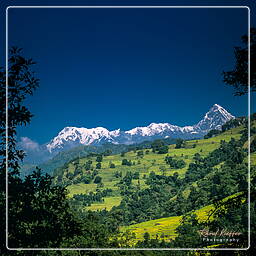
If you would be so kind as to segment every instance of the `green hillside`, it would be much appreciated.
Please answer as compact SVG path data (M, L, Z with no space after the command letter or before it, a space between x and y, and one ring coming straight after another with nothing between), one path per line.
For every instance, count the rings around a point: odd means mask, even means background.
M152 239L158 237L163 239L167 241L174 240L177 235L176 229L180 224L183 216L171 216L173 217L162 218L148 221L128 226L124 226L119 229L123 233L129 231L135 234L135 237L129 242L131 242L131 246L135 244L139 241L143 240L143 236L147 231L150 235ZM214 205L211 204L194 211L196 215L200 222L206 221L208 218L210 212L214 209ZM222 200L224 201L224 202L231 198L236 196L240 194L241 193L236 193L236 194L229 196ZM211 217L210 220L212 219Z
M243 125L225 131L212 138L196 140L180 141L175 144L167 145L159 140L152 142L145 148L136 147L129 151L111 155L105 155L93 153L85 157L76 158L54 171L54 182L66 186L73 206L81 208L84 212L91 211L96 212L103 216L106 222L115 222L122 234L129 232L134 233L134 237L129 239L127 246L134 246L138 243L143 241L145 233L149 233L152 240L160 238L168 243L177 237L177 227L181 226L181 221L187 213L194 212L202 223L206 219L209 211L213 209L213 200L222 200L238 193L246 187L247 165L246 148L248 144L247 139L247 128ZM256 153L251 153L251 160L253 164L256 160Z
M154 220L143 222L141 223L128 226L121 227L120 231L123 232L130 231L134 233L135 234L135 238L131 241L131 245L136 243L137 241L142 240L143 240L143 235L147 232L150 234L151 238L156 238L157 236L162 238L167 241L169 241L173 239L177 236L176 229L180 224L180 222L182 218L182 216L174 216L172 217L162 218ZM198 217L200 221L203 221L207 219L209 211L213 209L213 205L209 205L195 211L195 213Z
M93 192L107 188L109 188L113 190L112 194L107 201L113 206L119 203L121 201L116 198L120 196L119 189L116 185L121 179L121 177L117 177L117 172L121 173L122 177L130 170L132 173L139 172L139 179L134 179L132 182L137 186L139 181L140 188L146 188L145 180L149 173L153 171L157 174L172 175L176 172L178 173L180 177L184 177L184 175L187 170L189 163L193 162L193 157L195 153L199 153L203 156L207 156L210 152L219 147L221 140L230 141L231 138L240 139L242 127L237 127L215 137L209 139L193 140L186 142L185 148L176 149L174 145L169 145L168 153L162 154L153 153L151 149L136 150L128 152L123 156L120 154L107 156L103 156L100 169L96 169L96 156L81 158L70 162L55 173L55 180L65 184L71 183L67 188L71 196L75 194L86 194L91 191ZM94 171L96 171L98 176L102 178L102 185L96 184L91 181L88 185L78 180L84 175L90 174ZM183 159L187 165L184 168L178 169L171 168L165 161L165 156L170 156L177 160ZM108 203L102 202L101 204L96 203L94 207L89 208L95 210L99 209L109 208ZM125 159L132 162L132 166L122 165L122 160ZM90 170L85 170L85 165L88 160L92 161ZM138 151L143 151L143 156L138 156ZM114 164L116 168L110 168L110 164ZM76 174L77 169L81 170L81 172Z

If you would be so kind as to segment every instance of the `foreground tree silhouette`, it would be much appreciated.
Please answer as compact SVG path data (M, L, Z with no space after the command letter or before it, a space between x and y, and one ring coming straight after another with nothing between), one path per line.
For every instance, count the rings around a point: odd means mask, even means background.
M20 49L16 48L10 49L10 54L8 72L8 95L6 95L6 77L5 71L2 67L0 70L0 110L1 108L0 117L0 134L1 138L0 147L0 185L1 197L0 201L1 217L1 248L5 248L5 178L5 174L7 159L5 154L6 144L6 139L8 139L8 150L9 184L17 184L21 183L18 177L19 171L19 163L24 157L24 152L16 149L16 141L15 137L16 133L16 127L20 125L25 125L30 122L32 116L28 109L22 104L27 95L32 95L34 90L38 85L39 81L33 75L33 73L28 69L34 64L32 60L27 60L20 56ZM6 96L8 97L8 109L9 117L8 136L6 129Z
M223 77L225 83L234 87L235 91L235 95L239 96L248 93L248 37L249 36L245 35L241 37L244 47L235 47L234 51L235 57L235 65L234 70L230 71L223 72ZM250 86L252 92L256 91L256 35L256 29L251 27L250 36Z
M66 197L67 193L65 188L52 185L52 178L48 175L42 175L40 170L38 169L32 174L28 176L23 180L19 178L19 166L24 157L24 151L16 149L16 127L29 124L32 116L28 108L23 105L25 99L28 95L32 95L34 91L39 84L39 80L35 77L31 69L35 63L30 59L26 59L21 56L21 50L17 48L11 48L10 53L8 71L8 79L4 70L0 68L0 102L1 106L0 121L0 134L1 138L0 147L0 205L1 217L0 226L1 230L0 247L1 255L10 255L10 252L6 250L5 237L5 177L6 165L8 165L8 247L13 248L51 248L64 246L69 247L74 246L74 241L80 241L79 247L83 247L84 243L87 247L98 246L103 247L109 241L106 229L96 218L94 214L81 216L72 212ZM8 134L6 131L6 96L8 96ZM102 238L94 241L91 237L99 234ZM6 156L6 139L8 139L8 160ZM8 95L6 95L6 78L8 81ZM28 252L16 252L20 255L23 254L28 256Z

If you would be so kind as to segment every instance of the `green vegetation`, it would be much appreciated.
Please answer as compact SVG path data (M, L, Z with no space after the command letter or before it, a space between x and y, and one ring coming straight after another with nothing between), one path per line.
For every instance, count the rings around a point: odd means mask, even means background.
M224 72L223 73L224 82L229 85L233 87L235 91L235 95L240 96L248 93L248 34L241 37L243 46L244 47L238 46L234 48L235 64L233 70ZM250 75L250 88L252 92L256 92L256 71L255 58L251 58ZM256 56L256 30L253 26L250 30L250 52L251 56Z
M174 216L172 217L162 218L148 221L137 224L126 226L121 227L121 231L123 232L130 231L134 233L135 235L134 239L131 241L131 245L133 245L142 240L145 233L147 232L149 233L151 238L155 238L157 237L162 238L166 241L174 240L177 235L176 229L180 224L181 219L182 221L182 216ZM198 217L200 221L205 221L207 218L209 212L213 209L213 205L209 205L195 211L195 213Z
M231 122L230 126L225 126L222 132L213 137L206 139L186 141L181 143L181 147L174 145L168 145L168 153L162 154L158 152L165 144L158 140L153 142L148 148L128 151L122 154L104 156L101 160L102 167L97 174L102 178L100 182L102 186L93 186L92 182L88 184L75 184L67 186L71 196L77 194L92 195L96 196L106 189L111 189L111 194L103 196L97 201L90 200L90 204L83 204L84 209L98 212L106 222L113 219L118 220L116 226L124 235L128 232L134 233L133 237L127 242L127 246L142 246L146 244L151 246L170 247L174 246L173 238L182 236L182 225L188 229L191 222L195 227L190 230L198 229L205 224L208 215L217 202L246 189L247 177L246 152L243 148L247 139L246 120L238 126ZM79 159L76 167L74 162L68 163L63 169L59 169L55 181L64 180L68 173L75 173L75 169L89 161L93 170L97 162L97 156L93 155L88 157ZM73 181L86 174L86 170L82 169L77 178L73 176ZM181 240L176 239L176 247ZM196 216L187 214L193 211ZM115 168L111 168L111 164L115 164ZM195 244L201 241L195 240Z
M5 198L5 167L8 160L9 209L8 213L9 221L9 246L17 248L52 247L74 248L113 247L171 248L190 247L215 247L246 248L248 244L248 195L248 135L247 118L234 120L222 127L222 132L212 132L207 139L186 141L177 139L175 146L166 140L158 140L122 148L122 153L113 154L113 151L104 149L103 153L95 152L74 158L55 170L53 178L47 174L45 175L38 169L23 179L19 177L19 164L25 154L16 148L16 127L29 123L32 115L23 104L27 94L32 94L38 83L30 69L33 62L22 57L19 49L13 48L10 53L9 80L10 87L9 108L8 144L9 156L7 160L5 153L6 126L5 111L0 114L1 156L0 189L1 229L2 234L0 242L2 255L8 255L3 232L5 228L4 210ZM205 229L209 232L217 232L224 229L239 232L239 240L225 242L221 241L205 242L200 234ZM251 183L255 184L256 180L255 151L256 115L253 115L251 129ZM1 86L0 93L2 108L4 108L6 74L1 70L0 75ZM256 190L253 184L251 190L251 222L255 224L255 206ZM255 236L255 225L252 225L251 236ZM18 251L16 255L27 255L26 251ZM38 252L40 256L46 252ZM254 248L255 242L251 241Z
M86 207L87 210L96 211L100 210L104 210L104 209L108 211L112 209L115 206L119 205L122 199L122 197L120 196L107 196L109 197L104 197L104 201L102 202L90 204L92 205L88 207Z
M38 168L31 174L22 179L20 177L20 163L24 157L24 152L16 148L16 130L18 126L26 125L30 122L32 115L29 110L23 103L28 95L32 95L39 83L38 79L34 77L34 73L31 69L34 63L31 59L27 59L21 56L21 50L17 48L12 48L9 55L8 90L8 159L5 153L6 131L6 112L5 105L6 91L5 87L6 83L6 74L4 69L0 68L0 100L1 104L0 119L0 201L1 219L0 224L1 228L0 245L1 255L10 255L10 251L6 249L5 238L5 198L6 164L8 161L8 248L46 248L77 247L78 241L80 247L113 247L118 246L115 235L119 231L102 223L98 215L89 212L84 213L77 208L76 213L71 205L71 200L67 198L67 190L62 186L52 184L52 178L48 174L44 175ZM81 169L79 169L78 163L74 161L73 175L81 175ZM12 251L12 255L28 255L28 251ZM46 255L38 251L37 255ZM94 195L91 199L95 200Z
M210 152L218 148L222 140L229 141L233 138L237 140L241 137L242 126L239 126L223 133L213 138L207 139L186 141L186 148L176 149L174 145L169 145L168 148L169 152L166 154L158 154L156 150L154 154L151 149L147 154L148 149L143 149L143 158L137 156L137 152L131 151L125 153L125 158L118 154L117 155L103 156L100 170L95 169L97 162L96 160L97 156L89 156L85 158L75 159L66 164L62 168L56 169L54 174L56 183L69 185L67 188L71 194L89 193L91 191L95 192L97 186L93 184L93 179L90 179L90 183L80 182L81 177L94 174L102 177L102 183L104 184L104 188L109 188L116 192L118 197L121 193L117 193L119 189L116 184L120 182L121 178L125 176L127 172L139 173L140 188L147 188L146 180L150 173L153 172L158 175L162 175L171 176L177 171L179 178L184 178L190 163L194 161L193 158L196 153L200 154L203 157L207 156ZM166 157L171 157L174 161L183 160L186 165L180 169L173 169L166 161ZM122 165L124 159L126 164L135 162L135 165ZM132 182L134 185L138 185L138 180L133 179ZM109 164L110 162L115 165L115 168L111 168ZM76 172L74 171L81 168L81 173ZM194 149L193 144L197 145Z

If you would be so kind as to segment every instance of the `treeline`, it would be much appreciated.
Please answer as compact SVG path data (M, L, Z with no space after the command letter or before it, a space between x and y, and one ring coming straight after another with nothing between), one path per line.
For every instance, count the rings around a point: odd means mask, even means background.
M73 204L85 207L86 206L91 206L92 203L99 202L99 203L104 202L104 197L111 196L111 195L113 191L112 189L107 189L101 190L97 189L95 193L94 192L90 192L87 194L74 194L71 201L72 201Z

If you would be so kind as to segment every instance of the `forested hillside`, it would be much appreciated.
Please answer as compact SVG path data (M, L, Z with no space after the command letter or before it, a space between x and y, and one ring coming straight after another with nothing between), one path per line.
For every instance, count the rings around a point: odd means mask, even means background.
M241 119L232 120L223 127L222 132L206 135L207 139L186 141L178 140L176 144L168 146L160 140L153 141L147 148L135 148L130 151L115 155L92 154L84 158L76 158L55 171L54 176L55 183L67 186L72 207L83 209L87 211L96 211L101 218L115 229L131 234L131 241L126 245L133 246L145 246L145 235L148 240L154 240L152 246L174 247L176 241L175 237L179 237L179 228L186 215L194 211L199 217L198 225L207 225L203 222L215 221L213 213L208 221L208 216L221 202L225 202L234 197L241 198L247 190L248 167L247 160L247 146L248 135L247 120ZM255 121L253 121L251 129L252 141L254 146ZM244 221L239 227L246 233L247 225ZM191 246L207 246L207 244L198 242L199 243ZM252 147L252 159L254 159L254 147ZM244 198L242 205L247 209Z

